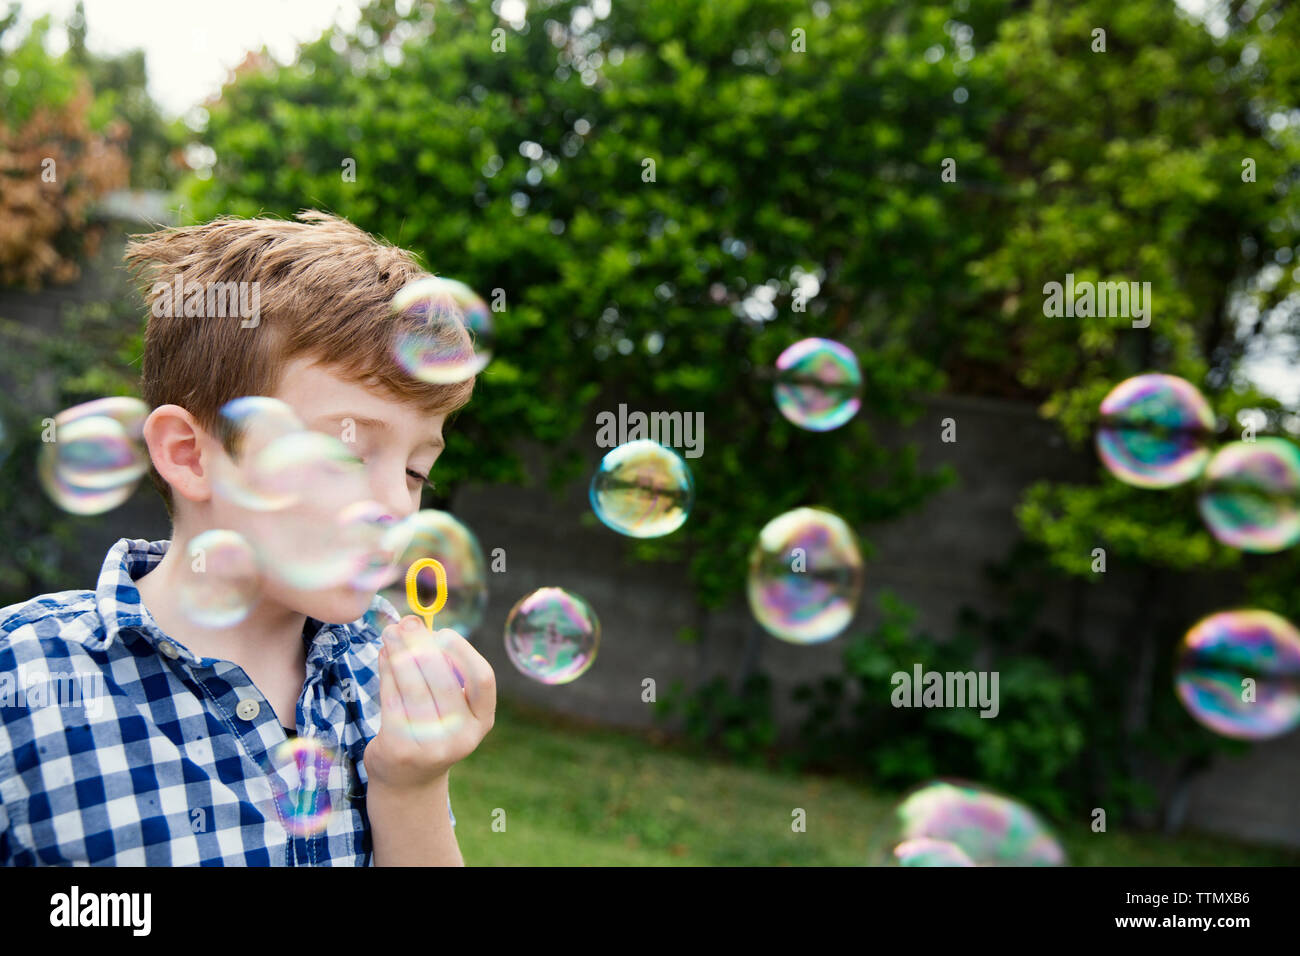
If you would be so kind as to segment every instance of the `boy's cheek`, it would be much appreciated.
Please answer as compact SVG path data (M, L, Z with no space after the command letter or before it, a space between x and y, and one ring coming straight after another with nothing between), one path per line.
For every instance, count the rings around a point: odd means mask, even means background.
M264 591L264 597L297 613L301 613L327 624L347 624L362 618L368 610L373 599L373 592L357 590L347 585L315 590L282 590L270 581Z

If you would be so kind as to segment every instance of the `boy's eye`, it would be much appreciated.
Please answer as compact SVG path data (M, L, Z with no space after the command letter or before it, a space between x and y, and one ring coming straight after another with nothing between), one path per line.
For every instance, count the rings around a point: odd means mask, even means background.
M407 469L406 473L408 477L426 485L432 490L436 490L436 483L426 475L420 473L412 469ZM359 456L353 456L345 461L359 465L364 466L365 462L364 458Z
M410 477L425 484L431 489L436 490L436 484L427 476L410 469L408 469L406 473Z

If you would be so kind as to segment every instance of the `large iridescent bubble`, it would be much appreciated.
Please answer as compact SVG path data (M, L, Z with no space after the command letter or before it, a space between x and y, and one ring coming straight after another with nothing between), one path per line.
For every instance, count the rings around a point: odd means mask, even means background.
M182 611L191 621L204 627L217 628L229 627L243 621L259 597L261 579L254 550L244 538L234 531L223 529L210 529L190 539L186 555L187 564L181 569L184 576L178 589L179 605Z
M416 613L408 607L405 586L405 574L410 565L423 558L433 558L443 565L446 573L447 601L434 620L437 628L449 628L468 638L481 625L488 602L487 568L482 549L474 533L454 516L444 511L428 509L417 512L403 523L404 544L396 563L401 573L394 586L380 592L401 615ZM416 583L419 600L424 607L432 607L436 597L436 577L430 567L417 573Z
M1026 805L978 786L959 782L935 781L915 789L899 803L886 827L877 862L889 865L974 866L1052 866L1065 864L1065 851L1048 827Z
M600 641L600 624L595 612L583 598L559 587L545 587L532 592L520 599L510 611L505 624L505 644L509 660L526 676L541 683L554 685L571 682L588 670L594 661Z
M594 513L609 528L627 536L639 538L659 537L675 531L686 522L694 503L695 492L693 474L684 459L673 450L648 439L626 442L610 451L604 457L591 482L589 496Z
M775 388L775 397L778 408L789 421L802 428L814 431L828 431L842 426L856 415L861 405L862 377L859 364L853 352L841 343L821 338L808 338L795 343L784 350L776 361L777 376Z
M1262 437L1252 442L1240 441L1225 445L1213 456L1205 470L1205 482L1198 501L1199 510L1207 526L1219 541L1231 547L1258 553L1278 552L1300 543L1300 448L1283 438Z
M491 361L493 342L493 327L490 312L485 302L463 282L442 277L425 277L404 287L393 299L392 312L398 325L393 342L394 358L406 372L421 381L443 384L465 381L483 370Z
M1215 428L1214 416L1206 400L1194 386L1179 377L1154 373L1130 378L1115 386L1100 405L1100 426L1095 437L1098 454L1106 468L1121 481L1143 488L1167 488L1195 479L1205 467L1210 455L1209 447Z
M775 517L762 529L749 557L748 598L753 616L769 634L794 644L812 644L832 639L847 627L855 612L863 582L863 563L855 535L843 519L826 509L802 507Z
M1257 740L1280 736L1300 725L1300 632L1286 619L1266 610L1237 610L1214 614L1199 621L1182 640L1177 657L1175 685L1178 696L1194 719L1216 733L1231 738Z
M143 426L149 410L143 401L128 397L111 397L96 400L66 409L55 416L51 440L43 444L38 455L37 472L40 483L51 499L63 510L80 515L99 514L118 506L128 499L149 467L149 455L143 439Z

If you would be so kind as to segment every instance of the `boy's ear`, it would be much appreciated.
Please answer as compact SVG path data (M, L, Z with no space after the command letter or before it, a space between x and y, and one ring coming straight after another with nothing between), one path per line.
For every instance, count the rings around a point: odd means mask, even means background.
M206 433L189 412L178 405L168 404L154 409L145 421L143 433L153 463L159 474L170 486L174 494L191 501L207 501L212 495L210 471L204 467L204 447L208 441Z

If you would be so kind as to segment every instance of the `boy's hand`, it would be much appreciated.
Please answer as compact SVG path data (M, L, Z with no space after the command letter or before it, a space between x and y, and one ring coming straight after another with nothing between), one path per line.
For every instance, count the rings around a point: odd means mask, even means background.
M381 728L363 753L369 781L394 790L417 789L437 782L452 766L472 752L494 724L496 701L495 675L490 665L465 638L449 628L432 633L418 617L408 616L384 629L379 657ZM463 689L456 673L463 676Z

